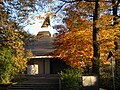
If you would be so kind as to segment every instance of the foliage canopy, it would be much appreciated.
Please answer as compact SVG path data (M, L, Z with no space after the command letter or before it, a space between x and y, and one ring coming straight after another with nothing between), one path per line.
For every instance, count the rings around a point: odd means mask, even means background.
M27 34L28 33L24 33L26 32L22 30L24 29L20 26L19 18L21 17L18 18L16 17L18 20L13 19L13 12L15 9L16 8L18 12L21 11L20 6L23 6L27 2L23 2L22 4L22 1L17 1L15 2L14 0L12 1L0 1L0 60L1 64L0 69L0 83L9 83L13 77L19 73L25 72L23 71L25 70L27 63L27 58L30 54L30 52L26 52L24 48L24 41ZM26 17L26 15L25 13L20 16L23 17L23 19L20 21L24 20L24 14ZM21 3L17 3L20 2L21 2ZM16 3L13 3L14 2ZM27 6L26 7L27 9Z
M118 38L118 34L120 33L119 29L120 27L119 23L115 25L114 24L114 18L116 18L117 17L113 14L111 14L115 11L111 8L113 8L115 4L111 2L99 2L98 0L98 13L94 13L96 7L96 3L94 2L80 1L82 2L75 2L67 5L64 10L65 12L64 18L63 21L65 25L59 25L54 27L59 31L59 34L56 41L57 47L57 54L73 67L83 67L88 65L93 66L91 65L95 66L94 63L94 62L99 66L97 63L98 62L107 62L107 58L109 50L110 51L114 51L115 46L114 43ZM101 55L97 54L98 59L97 57L96 59L96 53L101 53L99 54ZM97 14L97 18L95 20L95 14ZM97 52L94 50L95 48L97 51ZM96 44L94 47L94 43ZM100 71L97 69L96 67L97 71Z

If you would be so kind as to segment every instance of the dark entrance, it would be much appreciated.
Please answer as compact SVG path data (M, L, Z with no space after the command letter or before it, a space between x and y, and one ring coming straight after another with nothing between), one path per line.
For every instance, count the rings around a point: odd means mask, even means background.
M58 72L63 71L71 66L68 65L63 61L57 58L55 59L50 60L50 74L58 74Z

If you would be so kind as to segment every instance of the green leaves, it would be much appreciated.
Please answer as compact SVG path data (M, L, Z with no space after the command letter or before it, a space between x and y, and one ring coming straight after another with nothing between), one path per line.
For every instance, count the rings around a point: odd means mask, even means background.
M10 81L13 77L12 75L14 74L13 69L14 69L13 65L12 56L12 50L11 50L7 48L1 48L0 51L0 83L9 83Z
M18 10L17 12L20 14L19 12L24 9L19 7L21 7L25 5L25 3L31 3L24 0L20 3L20 1L16 1L12 0L13 1L9 1L3 2L6 4L2 4L3 8L0 11L0 83L9 83L14 76L19 73L24 72L25 68L26 70L27 62L27 57L32 54L29 54L31 53L25 51L24 46L25 37L27 36L25 32L24 34L23 27L19 26L20 24L20 22L16 22L22 17L23 19L25 14L25 16L27 15L26 13L28 12L24 11L26 12L22 11L21 14L21 16L19 17L16 17L17 20L14 19L10 16L12 15L14 11ZM27 5L23 8L26 8L27 10ZM22 20L24 21L22 18L21 22ZM8 12L10 13L7 13Z
M62 83L62 90L83 90L81 89L82 87L82 82L80 78L81 78L82 72L81 73L80 69L76 68L73 69L73 68L69 69L68 69L64 72L59 73Z

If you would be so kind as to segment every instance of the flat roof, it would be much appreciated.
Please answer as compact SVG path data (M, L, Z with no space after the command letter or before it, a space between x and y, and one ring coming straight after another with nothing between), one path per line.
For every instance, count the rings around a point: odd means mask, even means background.
M60 56L30 56L32 57L28 57L31 58L56 58Z

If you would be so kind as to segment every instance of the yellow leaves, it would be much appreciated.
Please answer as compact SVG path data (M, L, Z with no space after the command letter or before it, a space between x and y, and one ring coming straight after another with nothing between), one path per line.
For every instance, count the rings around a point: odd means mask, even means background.
M74 67L75 66L80 67L82 63L80 62L85 61L85 59L92 61L89 59L91 59L93 55L92 54L93 51L92 46L92 31L88 29L75 28L77 29L75 30L71 30L70 28L70 31L65 33L65 37L64 38L58 37L60 38L59 42L62 42L58 48L58 52L61 54L59 54L61 58L62 58L68 63L72 66Z
M76 6L76 3L72 5L67 7L66 11L67 13L65 18L64 21L66 25L64 26L68 29L65 30L63 29L58 38L59 42L58 43L58 55L68 63L72 66L79 66L83 65L81 64L82 62L87 63L92 63L91 58L93 58L93 23L92 19L94 18L90 19L92 14L93 16L93 11L95 7L95 3L93 3L79 2ZM97 36L98 43L100 44L100 59L103 61L105 61L107 57L107 55L109 51L114 49L114 41L117 41L118 39L118 35L120 35L120 24L113 26L113 20L114 16L109 13L111 12L107 11L111 8L111 4L106 3L103 1L104 2L99 2L100 8L98 18L99 19L95 21L96 23L96 27L99 29L97 33L98 33Z
M99 39L100 47L100 51L101 55L100 53L101 60L105 61L106 60L108 55L106 55L110 52L108 51L113 51L115 47L114 42L115 41L116 41L118 37L115 36L116 34L117 33L115 28L113 26L112 28L105 30L104 29L99 31Z
M91 26L91 23L87 22L88 21L79 20L79 17L78 19L79 21L78 25L75 25L73 21L72 23L73 20L77 21L75 18L73 19L72 18L70 22L70 19L66 20L66 21L70 28L69 27L69 31L61 35L60 34L59 41L60 45L58 47L58 51L61 58L63 59L72 66L75 67L85 66L86 65L81 65L83 64L82 62L83 60L85 64L86 60L87 60L87 63L89 60L90 62L93 55L92 40L92 30L88 27ZM79 23L80 23L82 24L79 25Z
M25 70L27 63L27 57L26 59L23 55L17 54L17 56L14 56L13 59L15 71L17 73Z
M29 54L26 52L25 51L24 46L23 48L24 42L23 41L24 35L21 31L15 30L13 26L15 25L13 24L12 24L8 26L7 29L7 30L5 34L6 35L5 40L6 40L5 45L12 50L13 55L12 62L13 60L14 71L12 72L18 73L24 71L26 67L27 63L27 55L31 56L29 55L31 55L29 52Z
M98 19L100 20L95 21L97 22L97 27L101 30L106 29L110 29L112 26L111 27L113 20L114 17L113 16L108 14L103 14L105 15L100 15L102 16Z
M62 18L63 17L62 14L58 14L58 17Z

